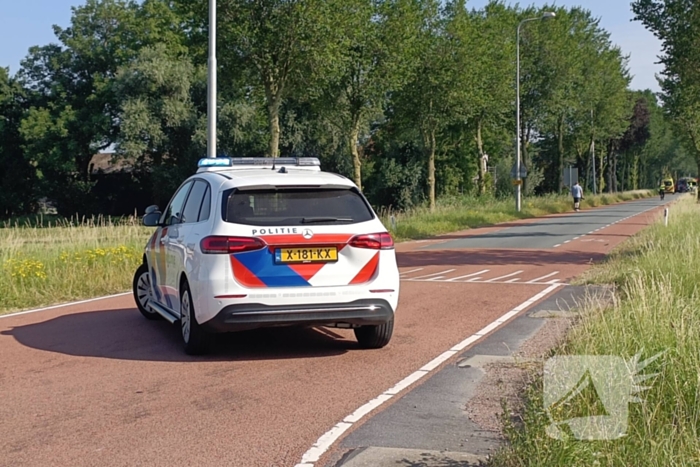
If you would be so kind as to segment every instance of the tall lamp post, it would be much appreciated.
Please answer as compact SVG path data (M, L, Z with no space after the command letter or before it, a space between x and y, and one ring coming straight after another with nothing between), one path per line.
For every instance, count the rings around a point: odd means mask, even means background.
M217 146L217 93L216 70L217 66L216 57L216 0L209 0L209 43L208 66L208 94L207 117L208 122L207 135L207 158L216 158Z
M515 195L516 199L516 211L521 212L521 189L522 179L520 175L521 169L521 149L522 143L521 139L520 108L520 29L523 24L527 22L553 18L556 16L554 12L545 12L542 16L533 18L524 19L518 24L516 36L516 112L517 130L516 167L516 171L515 175L516 183Z

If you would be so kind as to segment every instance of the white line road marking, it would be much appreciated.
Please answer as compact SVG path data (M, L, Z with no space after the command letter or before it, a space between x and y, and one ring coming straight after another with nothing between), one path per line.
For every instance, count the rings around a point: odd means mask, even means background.
M559 274L559 271L553 271L555 272L530 280L532 281L528 281L528 283L538 282L539 281L556 275Z
M327 452L336 441L354 424L385 403L393 397L430 373L459 352L516 316L522 311L564 284L553 284L519 305L482 329L451 348L429 362L420 369L409 375L394 386L360 407L320 437L312 447L303 454L301 462L294 467L313 467L323 454Z
M417 268L412 270L401 272L400 271L400 276L420 271L424 269L425 268Z
M472 277L481 274L485 273L490 271L487 269L485 270L479 271L471 274L460 276L450 279L447 280L447 282L452 282L457 281L461 279Z
M514 283L520 280L519 278L514 278L516 279L512 279L504 282L508 283Z
M554 248L560 247L561 245L562 244L558 244L554 245Z
M571 240L568 240L563 243L566 244L567 244L571 242Z
M434 277L422 280L424 282L432 281L437 282L445 282L446 280L446 276L437 276L435 277Z
M412 281L414 280L418 280L431 277L449 273L455 271L455 269L451 269L439 272L416 277L407 279Z
M520 270L509 274L497 277L486 281L487 282L492 282L510 277L519 274L523 272L524 271Z
M12 313L7 314L0 316L0 319L12 317L27 314L50 310L69 306L73 305L77 305L101 300L123 296L132 294L132 292L126 292L122 293L88 299L84 300L66 303L42 308L18 312Z
M555 280L548 281L547 284L556 284L561 282L561 280L559 279L553 279Z

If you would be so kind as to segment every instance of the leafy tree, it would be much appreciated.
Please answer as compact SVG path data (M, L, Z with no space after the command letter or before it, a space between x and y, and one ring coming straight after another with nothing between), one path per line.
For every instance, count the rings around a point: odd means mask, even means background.
M204 106L206 91L206 70L202 67L196 67L185 57L172 57L164 43L153 47L144 47L135 60L119 69L116 76L115 87L121 106L118 116L121 125L121 134L117 141L117 154L134 161L138 167L147 166L153 173L153 184L156 189L156 200L161 201L173 193L183 178L191 174L206 148L206 110Z
M66 30L54 25L54 31L60 43L31 49L20 70L20 79L29 88L31 108L21 125L21 132L26 142L25 149L42 173L45 191L57 202L59 211L65 214L95 210L94 201L89 194L95 182L91 179L90 163L94 154L109 147L117 137L120 129L118 115L120 106L112 85L118 68L136 57L139 49L153 43L164 43L175 52L181 50L177 23L166 3L160 0L147 0L140 4L132 0L88 0L84 6L74 8L70 26Z
M250 86L254 83L249 79L254 77L263 90L269 128L269 143L268 156L278 157L280 137L280 109L285 99L294 92L300 92L308 83L304 72L318 67L325 68L329 62L327 50L335 45L333 24L329 20L335 3L321 0L292 0L288 1L274 0L224 0L219 2L218 15L221 33L219 41L225 45L220 50L222 69L241 66Z
M509 120L511 104L514 96L511 77L515 76L514 61L515 51L512 33L515 29L515 11L506 7L500 2L492 1L482 10L473 10L467 14L465 1L457 1L449 5L449 14L452 19L447 33L453 35L455 60L458 69L454 76L459 117L466 123L473 138L477 152L478 194L485 194L487 186L485 168L488 155L485 149L484 132L504 127Z
M700 75L698 71L700 67L700 4L694 0L637 0L632 3L633 10L636 15L635 19L641 21L662 43L662 55L659 60L664 66L660 81L662 92L662 99L669 115L684 131L687 147L694 156L700 170Z
M20 124L25 112L25 91L16 79L10 77L8 69L0 67L0 187L0 218L4 218L31 213L35 210L40 193L37 188L37 175L35 169L24 157L20 132Z
M318 77L316 104L327 117L336 124L345 136L352 162L354 182L362 188L362 161L360 156L361 148L369 139L369 127L372 121L381 119L382 111L388 96L403 87L410 78L414 64L417 59L417 35L426 13L420 0L354 0L342 2L337 27L340 32L341 47L337 51L335 68L324 75Z
M437 1L429 5L430 12L418 37L418 47L420 59L417 64L416 71L411 80L402 90L396 93L393 103L396 107L394 115L405 124L411 124L419 132L424 150L427 166L428 201L431 211L436 207L436 158L442 134L451 122L454 114L455 98L454 76L456 69L453 54L453 38L442 33L447 18L441 14Z

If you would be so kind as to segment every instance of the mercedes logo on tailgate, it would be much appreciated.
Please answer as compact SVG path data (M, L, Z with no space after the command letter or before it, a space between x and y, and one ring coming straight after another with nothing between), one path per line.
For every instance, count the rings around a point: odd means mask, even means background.
M302 236L307 240L312 238L314 234L313 233L310 229L307 228L302 231Z

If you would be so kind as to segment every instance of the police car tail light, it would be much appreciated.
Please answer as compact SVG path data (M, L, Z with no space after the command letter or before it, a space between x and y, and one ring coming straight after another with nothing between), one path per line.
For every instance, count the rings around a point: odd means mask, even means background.
M385 232L386 233L382 233L359 235L354 237L347 243L351 246L357 248L373 249L377 250L382 249L391 249L394 247L394 243L390 234Z
M258 238L246 237L210 236L202 239L200 245L202 252L208 254L227 254L238 253L248 251L257 250L265 247L266 245L263 241Z

